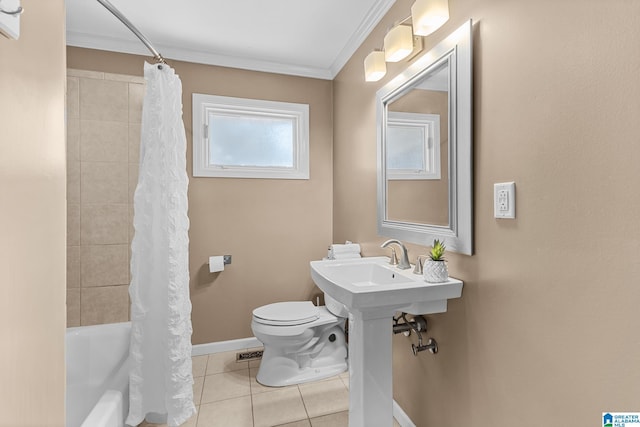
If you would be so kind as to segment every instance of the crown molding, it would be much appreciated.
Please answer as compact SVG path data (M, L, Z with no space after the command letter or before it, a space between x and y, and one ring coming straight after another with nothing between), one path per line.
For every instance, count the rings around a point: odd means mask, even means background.
M330 80L333 78L330 69L316 68L243 57L239 57L159 44L154 44L155 48L160 52L165 59L249 70ZM94 49L139 55L151 57L150 53L138 40L128 40L69 31L67 31L67 46Z
M256 71L330 80L334 79L347 62L395 2L395 0L377 0L356 28L352 35L333 61L327 68L315 67L222 54L161 44L154 44L154 46L162 55L166 59ZM151 57L149 51L136 39L125 39L85 33L68 30L66 44L71 46L140 55Z
M332 79L336 76L365 40L394 4L396 0L377 0L371 9L370 9L354 32L349 40L337 56L330 68L330 72Z

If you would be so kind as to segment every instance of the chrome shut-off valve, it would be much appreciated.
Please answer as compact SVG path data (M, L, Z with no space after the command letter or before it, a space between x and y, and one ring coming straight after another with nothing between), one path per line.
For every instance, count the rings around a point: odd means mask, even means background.
M418 353L422 351L429 350L432 354L436 354L438 351L438 345L435 339L431 338L428 339L427 344L423 345L422 342L421 336L419 336L418 343L418 345L412 344L412 350L415 357Z
M414 316L410 322L407 318L407 313L402 312L400 316L393 318L394 322L393 329L394 334L402 333L406 336L410 336L411 332L415 332L418 338L418 345L412 343L412 351L415 357L420 352L427 350L433 354L438 353L438 345L435 339L429 338L426 344L423 343L422 333L427 331L427 319L420 315Z

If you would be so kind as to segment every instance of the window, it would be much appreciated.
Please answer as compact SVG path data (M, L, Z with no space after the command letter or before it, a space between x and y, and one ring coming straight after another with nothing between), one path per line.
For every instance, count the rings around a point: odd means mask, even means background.
M198 94L193 94L193 177L267 178L280 179L309 179L309 105Z
M391 180L435 180L440 179L440 115L428 114L393 112L389 112L387 123L387 178Z

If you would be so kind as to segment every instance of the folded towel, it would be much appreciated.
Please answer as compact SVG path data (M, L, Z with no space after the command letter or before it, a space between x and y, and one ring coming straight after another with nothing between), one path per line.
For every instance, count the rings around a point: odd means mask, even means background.
M333 244L329 247L328 254L328 259L345 259L345 258L340 255L349 255L347 258L359 258L361 249L360 245L349 242L343 244Z
M345 253L343 254L334 254L332 259L336 260L341 259L350 259L361 258L361 255L358 253Z
M335 254L350 253L359 253L361 252L361 248L359 244L355 243L348 243L346 244L332 244L330 247L330 251Z

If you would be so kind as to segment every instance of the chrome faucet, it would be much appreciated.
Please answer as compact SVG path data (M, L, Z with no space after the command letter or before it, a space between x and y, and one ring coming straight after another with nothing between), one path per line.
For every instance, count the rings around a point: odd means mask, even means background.
M401 249L401 253L400 260L397 267L400 269L407 269L411 268L408 258L408 253L407 249L404 244L400 241L395 239L391 239L384 242L380 247L385 248L391 244L397 244Z

